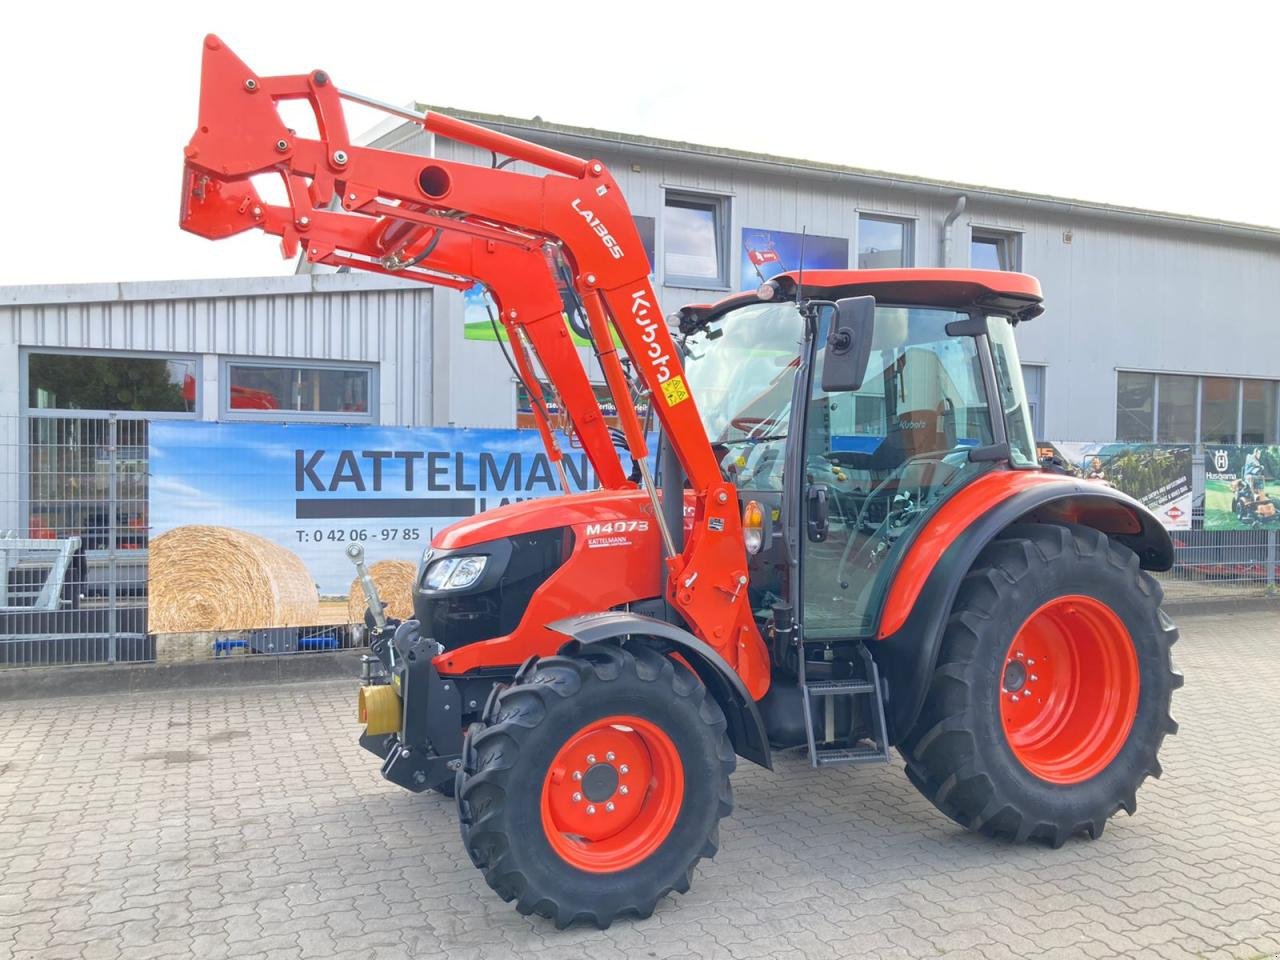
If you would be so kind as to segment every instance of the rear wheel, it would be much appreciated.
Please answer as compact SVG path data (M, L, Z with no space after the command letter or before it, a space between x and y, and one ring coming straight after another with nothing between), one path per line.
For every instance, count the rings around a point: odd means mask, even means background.
M491 887L523 913L536 913L553 919L559 928L583 918L604 929L619 915L648 916L668 891L687 892L694 864L717 851L719 820L732 810L729 776L736 764L722 711L694 674L641 643L588 645L571 656L548 657L533 664L493 701L483 724L472 726L463 748L463 769L458 778L459 814L465 846Z
M1140 569L1136 554L1091 528L1036 524L1013 526L983 551L961 586L944 635L938 661L921 716L902 744L910 779L941 811L967 828L1015 840L1039 839L1058 846L1075 833L1100 836L1108 819L1119 810L1135 811L1137 790L1148 775L1160 776L1157 753L1165 734L1177 731L1169 712L1172 692L1183 680L1172 668L1170 648L1178 633L1160 610L1160 584Z

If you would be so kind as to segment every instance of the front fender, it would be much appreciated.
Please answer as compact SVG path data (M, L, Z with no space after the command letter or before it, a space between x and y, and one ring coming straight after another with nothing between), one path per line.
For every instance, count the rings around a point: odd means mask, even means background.
M962 580L984 548L1012 523L1068 523L1095 528L1135 551L1144 570L1169 570L1173 561L1172 540L1157 518L1136 500L1100 483L1035 472L1000 470L985 475L962 488L932 516L910 544L890 584L874 643L868 644L891 693L886 712L891 743L900 742L914 724L926 696L947 620Z
M688 631L662 620L624 611L610 611L570 617L548 624L548 628L580 644L587 645L631 636L656 639L678 652L693 670L722 708L727 720L729 738L737 754L765 768L772 769L770 748L761 716L742 679L713 648Z

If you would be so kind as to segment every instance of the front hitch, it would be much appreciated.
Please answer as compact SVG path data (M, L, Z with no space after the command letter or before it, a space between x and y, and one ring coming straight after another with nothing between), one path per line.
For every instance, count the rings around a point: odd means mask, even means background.
M363 672L365 680L358 699L358 716L367 726L359 744L383 759L381 773L386 779L416 793L451 781L459 765L463 725L460 693L455 679L439 677L432 660L443 649L431 639L420 636L420 622L414 619L399 622L387 619L373 582L364 566L364 551L357 543L347 547L347 555L354 563L369 606L369 649L383 669L376 679L367 661Z

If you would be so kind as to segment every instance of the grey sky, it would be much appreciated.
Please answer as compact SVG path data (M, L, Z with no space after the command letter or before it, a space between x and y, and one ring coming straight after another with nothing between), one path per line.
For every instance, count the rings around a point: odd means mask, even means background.
M1275 46L1280 8L1260 4L1050 3L717 3L569 4L560 2L464 4L224 3L14 4L0 38L0 72L4 101L0 170L5 188L0 235L0 284L276 274L289 271L272 239L251 234L212 244L176 228L181 151L195 124L201 37L215 31L258 73L295 73L322 66L343 86L395 102L420 101L948 179L1278 226ZM370 126L377 116L356 111L352 130Z

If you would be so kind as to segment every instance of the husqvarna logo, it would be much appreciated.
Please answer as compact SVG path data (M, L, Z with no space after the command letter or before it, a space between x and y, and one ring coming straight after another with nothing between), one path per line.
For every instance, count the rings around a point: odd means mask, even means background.
M1214 468L1216 472L1224 472L1228 469L1229 463L1229 456L1227 450L1215 450L1213 456Z

